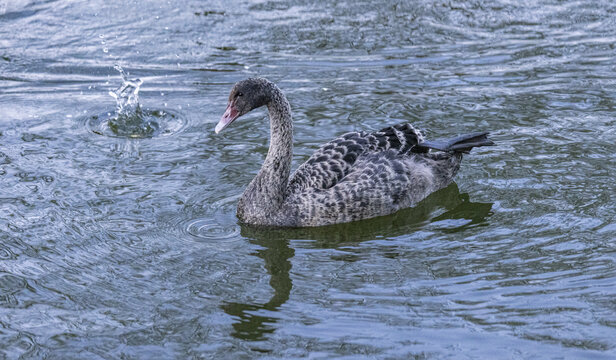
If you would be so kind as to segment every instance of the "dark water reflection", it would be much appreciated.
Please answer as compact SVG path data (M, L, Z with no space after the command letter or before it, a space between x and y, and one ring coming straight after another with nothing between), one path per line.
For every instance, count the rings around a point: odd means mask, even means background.
M257 238L249 241L254 244L265 248L262 250L257 250L255 255L263 260L267 271L271 278L269 283L272 288L274 293L271 299L267 303L261 304L248 304L232 302L226 303L221 307L226 313L232 316L239 317L240 321L233 324L234 331L231 335L243 340L264 340L266 334L272 333L275 329L274 325L278 319L274 317L262 316L258 314L262 310L266 312L275 311L289 299L292 287L292 281L289 272L291 269L291 264L290 260L294 255L294 251L289 245L289 240L284 237L275 237L263 236L261 239Z
M612 358L616 347L616 214L615 202L616 134L616 4L612 1L386 1L128 1L0 1L0 359L35 358L61 359L310 358ZM479 149L466 157L455 183L415 207L390 216L356 223L315 229L277 230L238 226L234 211L239 194L255 174L267 151L268 130L263 111L249 114L219 136L212 133L233 82L249 76L265 76L277 82L291 100L295 123L295 167L322 143L345 131L374 129L408 120L434 138L488 129L499 146ZM110 131L106 123L117 105L109 93L122 85L115 64L143 82L138 96L144 112L156 115L157 130L138 140Z

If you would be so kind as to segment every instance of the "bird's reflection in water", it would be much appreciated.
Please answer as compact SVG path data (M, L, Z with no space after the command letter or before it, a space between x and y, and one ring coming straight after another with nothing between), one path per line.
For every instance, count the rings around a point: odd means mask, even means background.
M227 302L221 307L226 313L239 319L233 326L234 330L232 336L245 340L264 340L266 335L275 331L276 317L259 315L260 310L275 311L289 299L292 286L290 274L291 264L290 260L296 252L290 246L290 239L303 240L313 240L316 248L333 248L341 244L401 236L419 230L429 224L453 222L454 226L436 227L446 233L462 231L468 227L485 225L488 218L491 214L492 203L470 202L468 194L461 194L456 184L454 183L446 188L432 194L414 208L405 209L391 215L352 223L313 228L282 229L242 226L241 235L252 243L264 248L254 254L262 259L271 278L269 283L274 292L272 298L265 304L248 304L233 302Z
M283 236L275 237L257 237L250 238L251 243L256 244L265 248L256 252L256 256L263 259L265 263L265 267L270 275L270 285L273 289L274 293L270 300L264 304L246 304L234 302L227 302L222 307L226 314L239 317L239 321L233 324L234 331L231 335L237 338L248 340L262 340L265 335L274 331L273 325L277 319L272 317L256 315L256 312L263 310L275 311L288 300L292 286L292 281L289 274L291 267L290 259L294 256L295 251L289 245L289 240ZM244 227L242 230L242 236L249 237L245 233Z

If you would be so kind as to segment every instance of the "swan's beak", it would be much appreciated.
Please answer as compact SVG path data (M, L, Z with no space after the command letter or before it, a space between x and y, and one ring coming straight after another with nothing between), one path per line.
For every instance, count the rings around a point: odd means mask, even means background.
M215 133L217 134L224 129L229 125L236 119L239 117L239 112L235 106L235 102L229 102L225 112L215 128Z

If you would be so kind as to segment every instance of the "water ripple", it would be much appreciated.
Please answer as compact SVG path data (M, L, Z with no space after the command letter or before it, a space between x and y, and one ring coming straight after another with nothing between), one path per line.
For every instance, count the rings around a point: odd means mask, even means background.
M189 220L179 224L183 228L185 232L201 240L208 241L228 241L235 238L240 234L240 230L238 224L221 224L215 223L213 219L207 218L197 219Z
M140 357L145 358L251 358L348 357L435 358L612 358L616 342L614 207L615 72L616 8L614 1L453 0L309 2L303 0L246 2L238 1L115 2L93 1L0 1L0 251L0 358ZM431 138L488 130L499 145L466 155L455 184L412 209L369 221L317 229L261 229L238 225L235 210L238 197L253 178L268 151L269 128L264 109L238 119L228 131L215 135L212 129L224 111L231 84L247 76L265 76L276 82L289 98L295 119L294 168L321 144L346 131L379 129L388 124L411 121ZM113 121L119 105L107 93L121 85L114 65L119 64L144 81L140 94L147 129L122 132Z
M107 113L86 117L81 120L85 125L89 131L95 134L111 137L146 138L161 136L169 136L181 131L187 124L181 113L165 110L149 110L145 109L143 113L138 130L119 130L115 129L113 122L115 115L111 113Z

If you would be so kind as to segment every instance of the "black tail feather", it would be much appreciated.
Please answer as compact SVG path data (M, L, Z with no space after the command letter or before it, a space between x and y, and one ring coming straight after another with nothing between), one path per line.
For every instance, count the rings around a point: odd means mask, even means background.
M454 138L448 139L429 141L424 141L417 145L418 147L428 149L428 148L448 152L456 152L469 153L473 147L488 146L492 146L496 144L488 138L488 132L479 132L470 134L462 135Z

